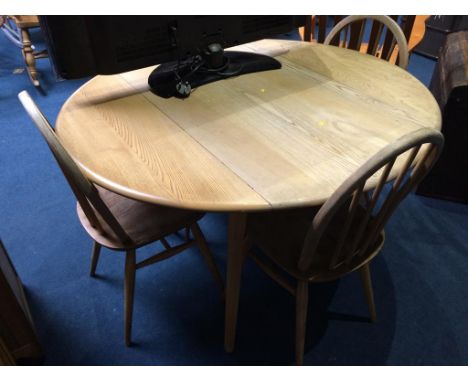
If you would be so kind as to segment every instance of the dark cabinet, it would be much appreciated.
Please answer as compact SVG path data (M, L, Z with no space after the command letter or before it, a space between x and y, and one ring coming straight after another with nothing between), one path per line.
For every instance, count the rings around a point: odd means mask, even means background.
M468 30L449 34L441 52L431 83L430 88L442 109L442 132L445 137L445 145L439 160L417 189L418 194L446 199L455 201L468 203L468 58Z
M444 45L446 37L450 33L464 30L468 30L468 16L442 15L440 16L430 16L426 23L426 29L423 40L420 43L415 49L414 52L433 58L438 58L440 49Z

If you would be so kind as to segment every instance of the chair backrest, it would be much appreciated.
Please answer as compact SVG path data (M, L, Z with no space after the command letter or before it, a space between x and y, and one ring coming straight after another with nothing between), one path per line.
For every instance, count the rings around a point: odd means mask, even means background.
M321 15L313 15L311 16L306 16L306 22L304 28L304 32L303 37L304 41L315 41L319 43L324 43L325 39L327 35L327 28L332 21L332 26L334 26L345 17L338 15L333 16Z
M349 177L331 196L315 216L306 236L298 264L298 268L303 272L310 272L311 276L326 273L346 273L365 263L371 255L370 251L380 236L385 224L398 205L411 190L421 181L431 168L440 154L444 140L442 134L434 129L422 128L399 139L385 147L372 157ZM330 227L337 219L339 228L330 241ZM373 186L376 180L376 184L371 193L365 192L366 184ZM325 240L329 250L321 252ZM388 181L390 187L383 188Z
M304 28L303 37L304 41L316 41L320 43L324 42L327 35L327 27L331 26L332 28L346 16L336 15L331 16L327 15L313 15L311 16L306 16L306 22ZM429 16L404 15L404 16L393 15L389 17L398 23L404 34L407 42L409 42L414 28L418 27L419 28L425 29L425 21ZM360 28L354 27L352 33L358 33Z
M83 174L72 158L60 142L54 130L46 118L32 99L27 91L22 91L18 97L23 106L45 139L78 201L82 209L92 226L103 233L107 232L102 228L102 221L108 226L119 240L125 244L131 244L131 240L104 202L102 200L97 189Z
M415 16L409 16L401 17L403 21L403 31L397 23L399 16L370 15L366 16L353 15L343 18L338 16L334 16L334 26L327 36L323 37L325 30L327 21L318 20L319 31L318 38L318 42L331 45L339 46L369 54L390 61L398 44L398 56L396 63L401 67L406 69L409 55L408 48L408 42L415 20ZM372 20L372 23L368 41L363 41L367 20Z

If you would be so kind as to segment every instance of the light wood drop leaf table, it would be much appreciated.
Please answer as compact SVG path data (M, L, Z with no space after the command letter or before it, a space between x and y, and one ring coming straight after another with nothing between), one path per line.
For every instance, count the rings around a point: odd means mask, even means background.
M245 75L199 87L186 99L164 99L150 93L146 80L154 67L110 76L97 76L85 84L68 99L61 110L56 124L59 137L86 175L97 184L134 199L170 206L200 210L225 212L229 214L226 298L225 350L233 351L238 298L233 292L233 274L240 266L247 212L322 204L345 179L371 156L390 142L409 132L425 127L440 129L441 119L439 107L425 86L403 69L371 56L340 48L312 43L274 40L265 40L244 45L240 49L275 55L282 64L282 69Z

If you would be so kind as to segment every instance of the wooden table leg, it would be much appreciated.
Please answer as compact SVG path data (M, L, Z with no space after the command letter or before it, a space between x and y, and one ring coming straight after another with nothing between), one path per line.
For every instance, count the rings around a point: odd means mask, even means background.
M243 260L242 252L244 244L245 231L246 227L246 214L242 212L234 212L229 214L228 243L228 254L227 269L226 292L225 319L225 350L230 353L234 350L238 309L241 278L241 272Z

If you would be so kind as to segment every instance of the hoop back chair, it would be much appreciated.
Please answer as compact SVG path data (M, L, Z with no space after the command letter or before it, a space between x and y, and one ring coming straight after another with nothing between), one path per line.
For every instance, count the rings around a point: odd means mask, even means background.
M334 26L325 38L328 16L317 16L310 20L308 18L304 33L304 40L309 41L315 37L319 43L323 43L329 45L339 46L358 51L379 57L388 61L393 61L395 46L398 45L398 57L395 62L401 67L406 69L408 62L409 53L408 48L408 43L415 21L415 16L404 16L402 29L397 22L400 16L387 16L381 15L371 16L363 16L353 15L342 18L344 16L333 16L333 20ZM367 20L372 20L372 24L368 42L363 42L364 35ZM316 22L315 18L318 18L318 30L315 34L314 32Z
M247 221L246 249L254 244L261 250L262 255L254 254L247 249L245 255L250 255L260 268L287 290L296 298L296 363L302 365L303 361L308 295L308 283L334 280L359 269L372 321L376 321L376 315L369 268L370 261L380 252L384 242L384 226L401 201L426 175L439 156L443 143L442 133L432 129L423 128L407 135L388 145L372 157L353 173L332 195L323 206L316 208L303 208L252 214ZM297 281L296 285L290 282L291 277Z
M50 124L26 91L22 91L18 96L25 109L45 139L74 194L77 199L77 213L81 224L94 241L90 273L94 277L102 245L116 251L126 251L124 291L125 319L124 325L126 346L130 345L135 277L136 270L171 257L194 245L198 246L216 282L224 295L224 285L202 232L196 222L205 214L198 212L164 207L133 200L112 192L94 184L85 177L75 162L62 145ZM136 249L156 241L160 241L166 249L138 263L136 263ZM190 229L194 237L194 241L187 235L185 242L172 248L164 237L185 228Z

